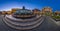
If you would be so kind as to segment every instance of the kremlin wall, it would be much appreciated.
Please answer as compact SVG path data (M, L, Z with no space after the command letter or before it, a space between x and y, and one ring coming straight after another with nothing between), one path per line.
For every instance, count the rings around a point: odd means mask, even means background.
M39 15L52 15L53 13L52 8L48 7L44 7L42 10L36 9L36 8L32 10L34 14ZM20 8L13 8L9 11L4 11L0 12L0 14L6 15L4 14L10 15L14 13L15 12L17 11L15 10L20 10ZM57 15L59 14L60 16L60 11L55 11L54 14Z

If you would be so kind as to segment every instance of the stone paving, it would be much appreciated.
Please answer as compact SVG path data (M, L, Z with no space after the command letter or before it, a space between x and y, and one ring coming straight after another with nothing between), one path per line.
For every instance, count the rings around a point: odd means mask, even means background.
M44 20L42 24L35 28L28 30L20 30L14 29L6 25L4 21L3 20L4 17L2 16L0 16L0 30L3 31L60 31L60 27L53 21L49 18L51 17L46 17L48 16L44 17Z

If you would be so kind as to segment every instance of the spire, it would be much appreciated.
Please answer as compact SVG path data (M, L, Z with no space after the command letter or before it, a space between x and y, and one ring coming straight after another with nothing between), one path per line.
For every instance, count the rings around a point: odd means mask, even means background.
M25 9L25 7L24 5L22 9Z

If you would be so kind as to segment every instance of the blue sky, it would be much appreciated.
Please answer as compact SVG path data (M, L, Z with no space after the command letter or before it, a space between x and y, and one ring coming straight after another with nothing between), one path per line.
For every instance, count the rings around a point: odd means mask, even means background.
M6 10L6 11L12 8L22 8L22 6L24 6L28 9L32 9L37 8L41 10L42 8L48 6L52 8L54 10L52 11L60 10L60 0L0 0L0 11Z

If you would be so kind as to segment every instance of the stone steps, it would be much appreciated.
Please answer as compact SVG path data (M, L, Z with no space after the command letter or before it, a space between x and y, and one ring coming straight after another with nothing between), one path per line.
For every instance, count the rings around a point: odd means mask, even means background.
M16 21L21 21L19 22L23 21L23 22L27 21L25 22L30 21L34 21L35 18L35 20L40 18L42 16L37 16L33 18L29 19L17 19L13 17L10 15L8 16L6 15L7 18L11 20L15 19L13 20ZM10 16L10 17L9 18L9 16Z
M43 17L38 17L38 18L32 20L32 22L29 21L29 22L24 21L24 22L19 22L20 20L18 22L15 22L8 19L7 19L8 17L3 18L4 22L9 26L16 29L20 29L21 30L22 29L22 30L25 30L25 29L31 29L34 28L38 26L43 22L43 19L42 19ZM39 18L39 19L38 18ZM14 20L14 19L13 19ZM38 20L37 20L38 19ZM17 21L17 20L16 20ZM28 20L27 20L28 21ZM35 21L36 20L36 21ZM19 22L19 23L18 22Z

